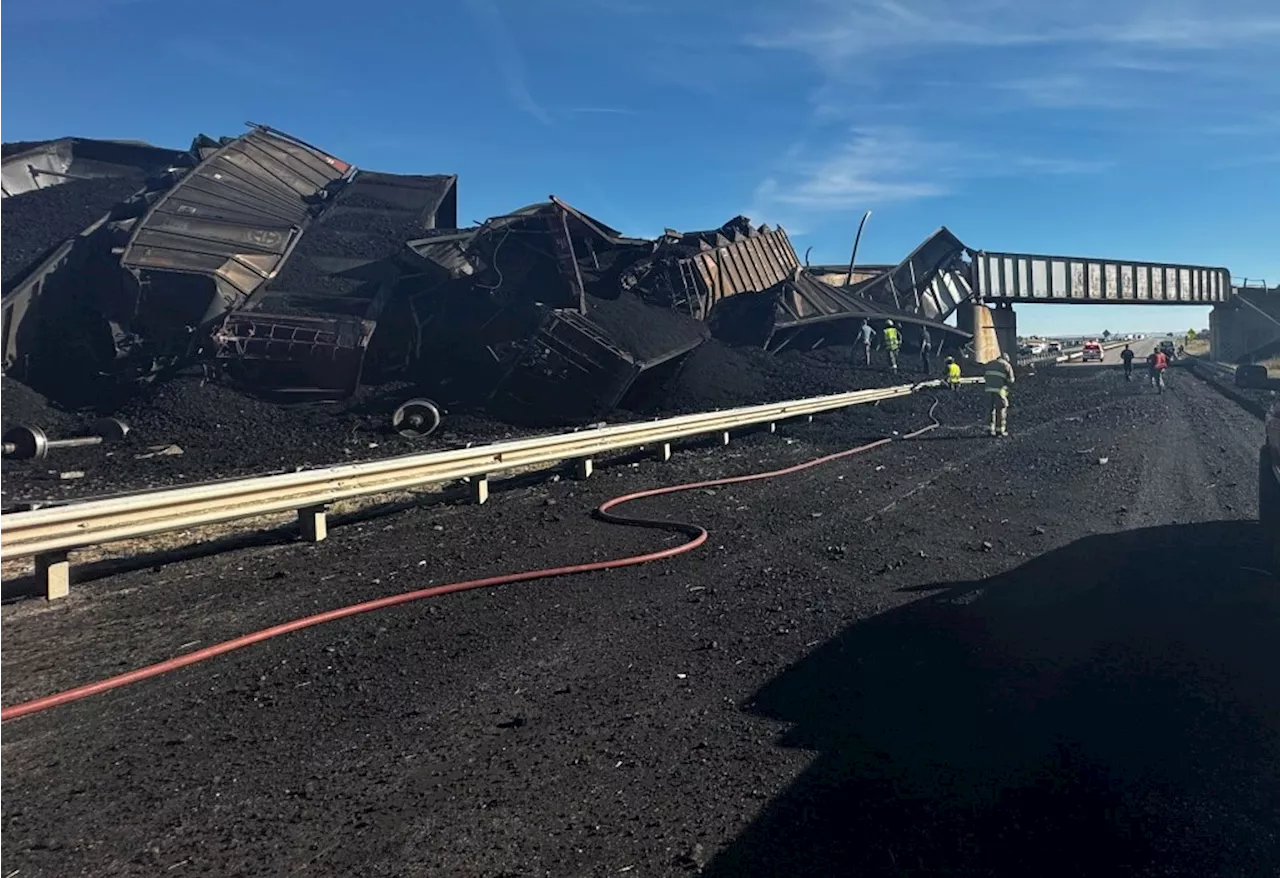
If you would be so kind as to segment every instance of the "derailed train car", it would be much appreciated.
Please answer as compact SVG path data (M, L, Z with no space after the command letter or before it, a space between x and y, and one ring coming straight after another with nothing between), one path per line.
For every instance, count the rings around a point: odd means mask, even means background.
M142 187L78 234L62 242L6 286L4 296L4 364L7 372L47 386L99 376L118 382L148 381L197 362L254 392L283 398L342 399L363 383L406 382L451 405L486 407L510 417L571 422L598 418L621 404L646 373L662 376L714 332L731 342L773 349L847 341L863 318L921 317L825 283L803 271L784 230L757 227L741 216L714 230L684 233L669 230L656 240L628 237L554 197L465 229L457 229L457 178L368 172L274 128L255 126L238 138L201 138L151 173Z

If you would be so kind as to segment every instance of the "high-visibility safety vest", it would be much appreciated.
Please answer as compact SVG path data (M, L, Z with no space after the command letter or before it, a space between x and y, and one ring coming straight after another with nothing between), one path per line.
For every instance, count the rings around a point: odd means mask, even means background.
M900 347L900 335L896 327L886 327L883 331L883 335L887 349L891 351L897 351Z
M954 384L958 383L961 378L961 367L956 363L952 363L947 365L947 378L949 383Z

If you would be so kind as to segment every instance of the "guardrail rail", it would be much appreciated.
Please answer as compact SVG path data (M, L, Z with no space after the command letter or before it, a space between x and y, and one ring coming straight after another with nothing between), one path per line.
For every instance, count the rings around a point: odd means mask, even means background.
M67 596L70 584L70 551L112 542L295 511L303 539L320 542L327 534L326 508L335 502L386 494L406 489L466 479L476 504L488 500L489 477L534 465L575 461L578 477L589 477L597 454L655 447L661 460L670 460L673 441L714 434L727 445L732 430L765 425L772 429L777 422L905 396L923 389L942 387L940 380L631 423L619 424L460 449L145 492L0 515L0 559L34 557L49 600ZM981 378L965 378L963 384L980 383Z

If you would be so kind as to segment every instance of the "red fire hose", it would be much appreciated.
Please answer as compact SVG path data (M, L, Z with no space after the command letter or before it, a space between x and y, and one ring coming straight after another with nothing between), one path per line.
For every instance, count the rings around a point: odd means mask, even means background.
M699 525L618 515L609 511L617 506L641 499L698 489L760 480L792 474L842 458L865 452L896 440L886 438L778 470L662 487L623 495L607 500L594 512L597 517L608 523L665 530L686 534L691 539L679 545L649 553L596 562L518 572L430 587L349 605L275 625L160 662L91 683L0 709L0 722L5 722L135 683L289 633L351 616L451 593L525 581L632 566L679 555L697 548L707 540L708 532ZM936 422L900 438L911 439L937 427Z

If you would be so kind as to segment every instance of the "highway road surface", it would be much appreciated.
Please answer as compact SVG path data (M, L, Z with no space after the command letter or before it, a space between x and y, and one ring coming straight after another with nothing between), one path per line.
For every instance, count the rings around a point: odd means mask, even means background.
M1086 362L1078 360L1057 364L1057 368L1068 368L1072 369L1102 366L1117 366L1121 364L1120 353L1124 346L1104 349L1104 359L1100 362L1095 360ZM1146 339L1129 343L1135 355L1135 370L1140 369L1146 358L1159 343L1161 339Z
M604 524L589 512L609 496L665 484L781 467L938 421L933 432L781 478L642 501L636 513L700 523L711 536L697 552L645 566L445 596L298 632L155 679L5 724L2 755L4 873L23 876L444 875L800 876L861 875L1275 875L1280 862L1280 590L1254 517L1259 420L1186 372L1160 397L1110 369L1071 366L1022 374L1014 390L1008 439L983 436L984 398L979 389L884 404L653 460L602 467L590 481L522 482L482 506L429 505L335 527L326 543L266 542L200 558L145 559L134 570L80 585L58 606L26 601L3 608L3 703L14 704L325 608L464 578L662 548L680 537Z

